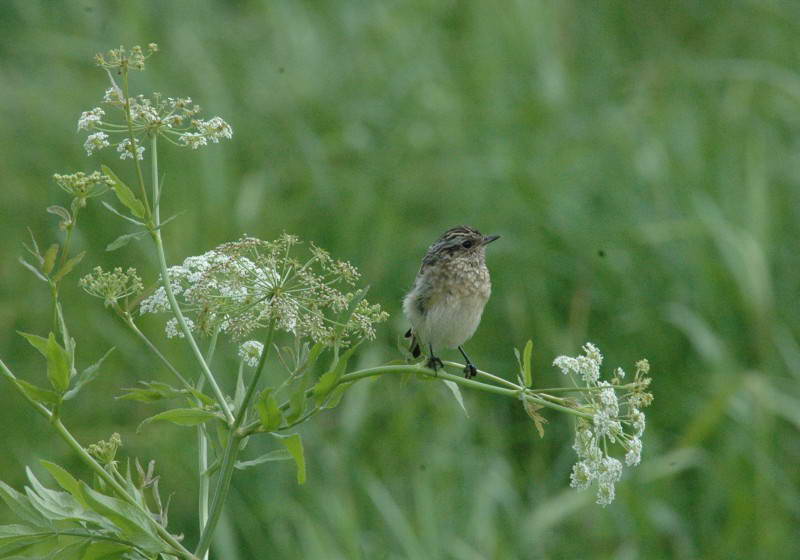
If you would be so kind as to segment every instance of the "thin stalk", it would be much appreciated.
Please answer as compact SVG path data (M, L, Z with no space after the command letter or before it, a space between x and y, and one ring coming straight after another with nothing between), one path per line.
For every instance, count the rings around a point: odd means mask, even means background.
M513 389L520 390L524 388L506 379L484 371L480 370L476 370L478 375L482 376L504 385ZM463 369L465 366L461 364L455 362L445 361L443 364Z
M158 169L157 134L153 132L151 139L151 180L153 192L153 210L155 226L160 226L160 197L159 188Z
M146 345L165 365L176 377L187 390L194 389L186 379L158 349L146 335L144 335L132 319L129 313L125 312L122 316L126 323Z
M82 460L88 466L124 500L145 515L164 542L168 544L176 555L187 560L199 560L199 558L186 549L181 543L162 526L153 519L151 513L139 504L137 500L128 493L126 489L89 454L59 419L54 417L52 413L43 405L35 401L24 392L17 383L17 379L4 362L0 359L0 371L33 407L36 411L48 420L62 438Z
M146 214L149 216L151 212L143 175L139 161L137 149L137 142L133 133L133 127L130 106L130 101L128 81L128 68L122 69L125 103L125 113L129 137L129 141L133 149L132 155L136 170L138 180L143 197Z
M198 504L199 530L201 535L207 524L209 515L210 489L210 477L207 472L208 468L208 435L203 424L197 426L198 446L198 456L199 492ZM206 362L210 364L212 361L218 338L219 331L215 330L206 353ZM202 389L204 378L201 376L198 380L198 390ZM207 550L203 556L203 560L208 560L209 553ZM156 220L158 220L158 215L156 212ZM159 200L156 193L156 200ZM158 208L157 202L155 207Z
M172 311L205 377L209 383L220 407L229 423L233 423L234 417L226 400L198 345L191 331L175 298L169 279L165 254L160 230L151 231L151 235L155 243L161 272L161 279Z
M238 430L244 420L248 408L264 369L265 364L272 345L276 322L273 318L269 325L258 366L248 387L241 405L232 424L222 461L215 489L208 521L203 531L195 552L197 556L204 556L209 550L214 531L218 522L229 491L233 472L243 438Z

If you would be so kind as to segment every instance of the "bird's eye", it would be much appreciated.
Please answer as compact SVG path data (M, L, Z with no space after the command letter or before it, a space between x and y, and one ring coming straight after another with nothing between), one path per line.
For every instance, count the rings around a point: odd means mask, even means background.
M462 243L462 247L466 248L467 249L471 248L473 245L473 241L471 240L467 240Z

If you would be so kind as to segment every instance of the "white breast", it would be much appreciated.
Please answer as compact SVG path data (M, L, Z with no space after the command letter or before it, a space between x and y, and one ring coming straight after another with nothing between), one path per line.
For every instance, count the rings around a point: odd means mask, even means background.
M454 348L463 344L474 334L480 322L483 309L488 298L482 295L476 294L469 296L445 296L430 308L421 322L417 329L421 339L427 343L431 344L435 350L446 348Z

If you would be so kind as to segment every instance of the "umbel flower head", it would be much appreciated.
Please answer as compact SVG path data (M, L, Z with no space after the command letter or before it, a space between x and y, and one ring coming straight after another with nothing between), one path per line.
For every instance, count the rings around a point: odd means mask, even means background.
M225 332L237 339L244 339L254 331L273 322L278 329L328 345L338 344L345 346L356 340L375 337L374 325L389 318L379 307L361 299L348 317L346 312L356 297L356 283L361 275L350 263L333 259L325 250L311 244L306 259L300 260L293 255L301 241L295 236L284 234L273 242L247 237L220 246L200 256L189 257L181 265L171 267L168 271L170 285L187 317L190 328L204 333ZM140 314L171 312L165 289L161 287L140 303ZM168 337L179 335L174 317L167 322L166 331Z
M579 418L573 447L579 460L573 467L570 485L580 491L595 483L597 487L597 503L604 506L611 503L615 496L615 483L621 479L623 462L611 455L617 448L624 452L624 464L632 468L640 463L645 422L645 416L641 409L652 403L652 394L646 391L650 384L648 360L637 361L633 381L623 384L625 373L620 367L616 369L610 381L601 380L600 367L604 358L598 348L588 342L583 348L584 354L577 357L559 356L553 363L580 388L581 401L576 402L576 409L591 414L591 418Z
M106 272L100 267L95 267L91 273L86 275L80 279L79 286L91 295L103 299L106 307L114 305L117 301L140 293L143 288L142 282L134 268L129 268L124 272L119 266L112 271Z
M103 97L102 105L82 113L77 124L78 131L90 132L83 144L88 156L113 144L122 159L143 159L145 150L139 137L145 135L162 137L174 145L197 149L210 143L217 143L222 139L232 139L233 130L230 125L218 116L205 120L199 118L200 108L187 97L165 97L156 92L150 96L130 95L119 86L112 75L117 72L127 75L129 69L144 70L145 60L159 50L154 42L145 49L138 46L128 49L121 47L96 56L97 64L108 71L110 84Z

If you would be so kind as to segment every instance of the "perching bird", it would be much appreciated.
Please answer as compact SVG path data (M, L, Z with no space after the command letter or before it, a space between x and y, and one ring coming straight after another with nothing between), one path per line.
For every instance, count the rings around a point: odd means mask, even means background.
M466 360L465 377L476 376L477 370L461 346L473 335L479 324L484 307L491 294L490 274L485 264L485 246L500 237L496 235L484 236L476 229L466 226L459 226L448 230L429 247L411 290L404 298L403 309L412 326L405 335L413 339L410 349L414 357L419 357L421 345L429 350L427 366L436 370L444 365L434 351L457 347Z

